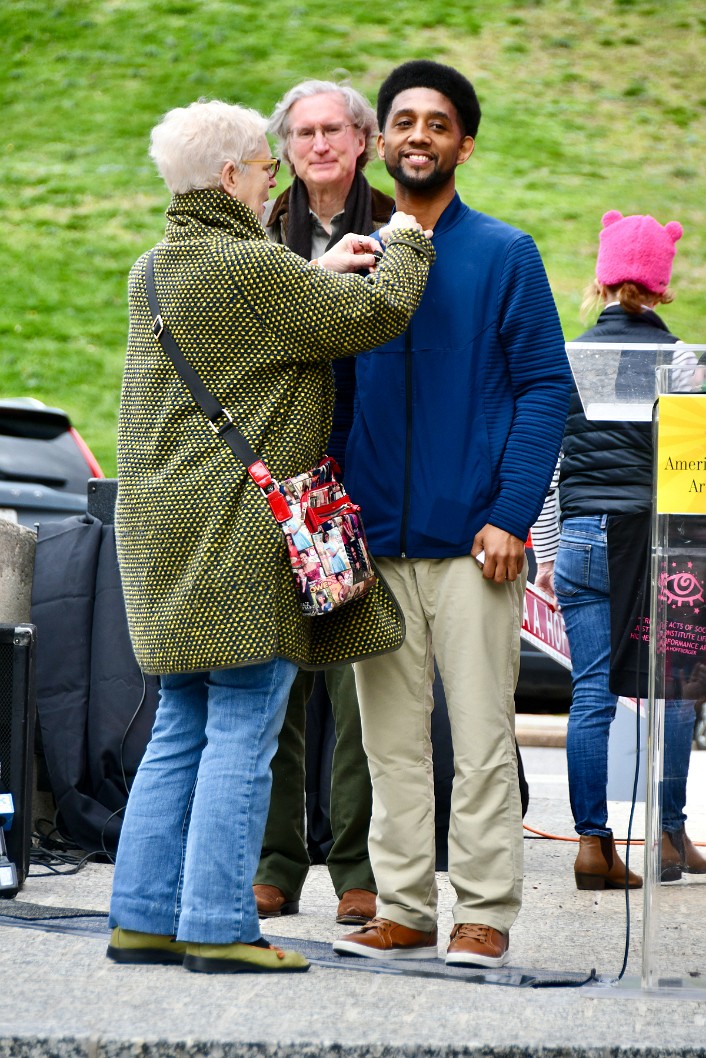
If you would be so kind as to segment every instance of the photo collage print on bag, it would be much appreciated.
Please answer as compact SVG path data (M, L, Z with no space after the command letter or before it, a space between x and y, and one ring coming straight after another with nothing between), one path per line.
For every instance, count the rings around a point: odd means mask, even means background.
M337 481L331 459L325 459L318 468L281 482L279 488L290 509L290 519L281 523L293 569L297 591L304 613L310 616L325 614L363 594L375 581L368 554L359 508L351 502L342 483Z

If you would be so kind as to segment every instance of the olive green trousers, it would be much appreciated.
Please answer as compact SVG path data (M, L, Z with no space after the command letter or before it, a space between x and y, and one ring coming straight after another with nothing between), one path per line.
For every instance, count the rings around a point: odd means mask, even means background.
M325 678L333 712L336 740L332 763L330 802L330 818L333 842L326 862L338 898L347 890L357 888L375 892L376 888L368 855L368 834L372 805L371 785L367 759L363 750L360 717L353 670L349 663L326 669ZM314 682L314 672L300 670L292 687L277 752L272 762L273 782L270 807L255 884L276 885L290 901L299 898L310 865L305 832L305 745L306 705L311 695Z

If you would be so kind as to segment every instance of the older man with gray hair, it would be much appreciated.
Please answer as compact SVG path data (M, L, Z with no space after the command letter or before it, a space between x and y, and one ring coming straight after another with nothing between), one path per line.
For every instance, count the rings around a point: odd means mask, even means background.
M308 871L312 846L326 862L339 900L337 922L362 925L376 914L376 889L367 849L371 804L371 788L367 760L363 751L358 704L352 666L342 665L315 674L301 670L293 686L273 768L272 799L255 887L258 910L262 918L298 913L300 894ZM388 222L395 200L371 187L362 172L372 154L377 127L376 115L367 100L351 86L330 81L307 80L290 89L278 103L269 122L269 131L278 138L278 152L294 177L291 186L268 205L263 223L272 242L282 243L309 260L317 259L346 232L368 233ZM311 735L318 719L324 732L329 715L327 695L331 700L336 739L331 768L329 812L332 841L326 826L326 793L323 805L309 802L309 848L305 833L305 732L307 709ZM327 451L344 467L345 447L352 422L355 381L354 357L333 364L336 393L333 427ZM327 776L326 737L311 755Z

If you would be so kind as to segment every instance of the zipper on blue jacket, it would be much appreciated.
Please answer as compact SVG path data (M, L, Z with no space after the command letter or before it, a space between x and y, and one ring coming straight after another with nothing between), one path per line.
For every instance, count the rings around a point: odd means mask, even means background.
M406 544L410 502L410 482L412 455L412 428L413 406L412 369L412 328L410 324L405 334L405 385L406 419L405 454L404 484L400 538L400 557L406 558Z

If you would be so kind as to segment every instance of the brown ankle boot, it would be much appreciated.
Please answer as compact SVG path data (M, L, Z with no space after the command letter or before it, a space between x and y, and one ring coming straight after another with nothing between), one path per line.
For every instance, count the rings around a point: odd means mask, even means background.
M683 827L680 832L683 844L683 856L682 863L683 869L686 873L697 874L706 874L706 859L696 847L686 833Z
M625 888L626 867L618 854L613 836L580 835L580 845L574 868L577 888L581 890L602 890L606 888ZM641 877L631 871L627 871L628 888L641 888L643 883Z
M675 832L662 831L661 858L660 876L662 882L679 880L682 876L682 872L697 874L706 874L706 859L701 854L686 833L684 827Z
M677 846L677 836L668 832L662 831L660 870L660 880L663 882L670 882L680 880L682 876L682 860L680 852Z

